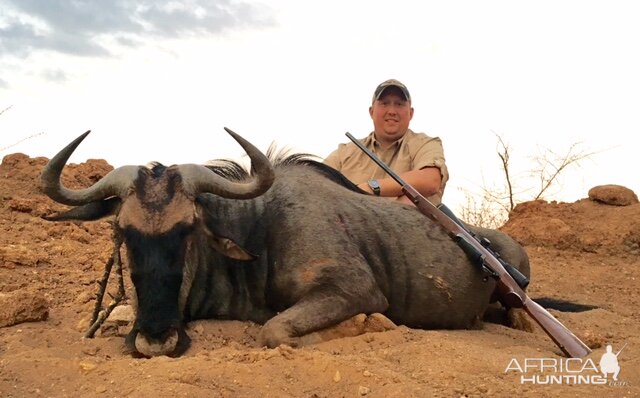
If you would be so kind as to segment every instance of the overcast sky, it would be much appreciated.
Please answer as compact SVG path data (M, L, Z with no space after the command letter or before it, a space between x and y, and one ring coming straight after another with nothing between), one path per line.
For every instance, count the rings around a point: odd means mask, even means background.
M451 175L444 200L455 205L461 202L460 188L473 191L501 180L496 135L500 134L511 147L514 173L520 189L535 189L536 180L525 180L526 172L535 167L530 158L545 148L564 154L574 142L584 152L600 152L566 173L561 186L547 198L570 201L585 197L589 188L602 184L622 184L640 193L640 179L636 176L640 121L640 8L635 1L336 1L310 2L283 0L265 2L214 0L142 1L72 1L0 0L0 112L0 149L35 134L40 134L1 151L0 156L15 152L50 157L79 134L89 129L93 131L72 157L72 163L100 157L117 166L158 160L167 164L199 162L222 157L238 158L242 151L221 128L229 126L264 150L272 143L324 157L341 142L346 142L345 131L363 138L373 127L368 112L372 92L381 81L394 77L405 83L412 94L415 113L411 128L442 138Z

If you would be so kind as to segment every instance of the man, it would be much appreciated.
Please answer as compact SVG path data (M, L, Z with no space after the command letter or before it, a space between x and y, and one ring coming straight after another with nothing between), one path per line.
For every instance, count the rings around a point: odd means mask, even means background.
M393 78L380 84L375 90L369 112L374 124L374 131L361 141L406 182L411 185L435 205L441 202L448 175L441 139L434 137L430 137L423 133L416 133L408 128L414 113L409 92L405 85ZM393 198L404 203L410 203L403 193L399 184L389 176L352 142L341 145L325 159L324 163L340 171L362 189L375 195Z
M599 363L601 371L606 379L609 373L613 374L613 380L616 381L618 380L618 375L621 369L618 362L618 356L622 350L615 354L614 355L612 345L608 344L606 347L606 353L602 355Z

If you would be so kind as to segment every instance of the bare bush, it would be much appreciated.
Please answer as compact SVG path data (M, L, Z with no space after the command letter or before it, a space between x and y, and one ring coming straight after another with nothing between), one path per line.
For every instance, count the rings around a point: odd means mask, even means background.
M23 138L18 141L6 146L2 147L0 147L0 153L2 153L9 149L18 145L23 142L36 137L45 134L42 132L38 133L36 133Z
M23 142L33 138L45 134L42 132L34 134L33 134L21 139L18 141L8 145L1 147L0 148L0 154L4 153L7 150L18 145ZM13 107L12 106L12 105L5 108L0 111L0 116Z
M568 167L572 165L579 166L582 160L589 158L598 152L586 152L579 149L580 143L574 143L569 148L565 154L558 154L546 148L542 155L532 158L537 165L537 167L531 171L533 177L537 177L539 184L538 190L533 200L544 199L544 195L549 189L558 179L559 175Z
M467 191L464 192L465 196L465 203L461 208L459 213L461 219L470 224L487 228L496 228L502 225L506 222L508 213L500 203L496 201L494 197L488 194L489 190L485 190L480 197L471 194Z
M569 166L579 166L582 161L591 157L598 152L589 152L580 148L580 143L573 143L564 154L559 154L547 148L543 148L540 153L531 157L535 166L525 173L529 178L522 178L514 177L510 162L512 153L509 145L500 135L496 134L497 142L497 154L500 159L504 180L497 184L488 185L484 181L478 193L473 193L467 190L462 190L467 201L461 208L459 212L462 219L471 224L487 228L497 228L503 225L508 219L509 214L517 204L527 201L545 199L545 195L556 185L561 185L560 176ZM536 181L536 186L527 185L524 181Z

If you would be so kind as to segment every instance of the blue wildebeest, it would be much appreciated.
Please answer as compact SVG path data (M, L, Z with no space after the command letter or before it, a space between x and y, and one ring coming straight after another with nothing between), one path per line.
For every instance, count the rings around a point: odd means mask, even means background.
M463 252L440 227L412 207L356 192L357 188L336 171L316 162L295 157L273 164L255 147L234 133L228 131L250 156L253 171L242 178L237 168L185 164L166 167L157 163L154 167L126 166L115 169L91 187L73 191L60 184L60 174L69 157L88 133L83 134L58 153L47 165L42 174L43 191L56 202L76 207L49 220L93 220L115 214L114 226L125 242L130 272L137 299L136 321L126 340L127 347L144 355L180 355L190 345L184 324L190 320L207 318L249 320L262 324L260 343L271 348L283 343L296 346L305 335L337 324L358 314L382 313L396 323L417 328L469 328L476 325L489 305L495 284L472 265ZM501 232L489 230L476 230L489 238L504 258L529 277L528 258L522 247Z

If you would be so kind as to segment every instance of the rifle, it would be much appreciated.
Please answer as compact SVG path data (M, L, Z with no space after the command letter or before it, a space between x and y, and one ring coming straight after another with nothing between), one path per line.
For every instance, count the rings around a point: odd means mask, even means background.
M627 344L626 342L621 349L615 354L615 355L617 358L622 351L623 351Z
M528 280L513 267L501 259L488 246L487 242L483 242L468 231L446 206L442 205L442 209L435 206L414 188L404 181L373 153L349 133L346 133L347 137L360 149L364 152L401 186L403 192L414 204L419 211L443 227L449 236L458 243L473 263L480 264L483 270L490 276L496 280L496 291L502 303L508 307L524 309L566 355L573 358L581 358L592 352L585 344L544 308L530 298L523 289L527 286ZM449 212L453 219L442 210Z

